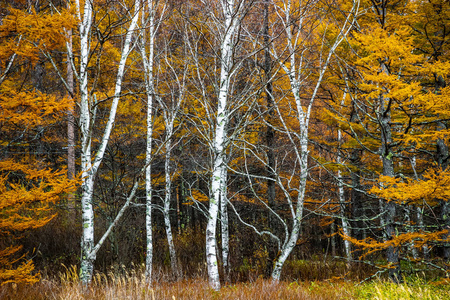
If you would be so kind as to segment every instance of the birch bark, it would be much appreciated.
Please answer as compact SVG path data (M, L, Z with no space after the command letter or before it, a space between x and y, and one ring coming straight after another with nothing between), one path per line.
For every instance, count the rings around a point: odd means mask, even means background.
M81 10L79 1L76 1L78 14L81 22L79 26L80 38L80 66L79 70L80 84L79 88L80 94L80 111L81 157L82 182L81 186L82 192L81 206L82 212L82 224L83 228L81 246L81 274L80 278L82 282L86 283L90 282L92 278L94 257L88 258L94 246L94 218L92 201L94 176L92 168L91 151L91 135L90 112L87 65L88 65L90 42L90 32L93 20L93 7L90 1L84 2L83 18L81 21Z
M92 1L85 1L84 5L84 9L82 13L79 1L76 1L77 11L80 21L79 27L80 35L80 66L79 70L80 86L80 118L81 144L82 197L81 202L83 231L81 245L81 257L80 278L85 284L91 281L93 273L93 266L99 246L94 246L94 223L93 194L94 181L95 177L104 155L114 123L116 113L121 91L126 62L132 47L132 38L137 24L140 7L140 1L136 0L134 3L135 10L131 21L127 30L116 77L114 95L108 119L99 148L92 161L91 141L92 135L91 113L93 108L92 103L89 98L88 75L88 65L90 53L91 32L93 20L93 11L94 9ZM109 234L110 229L117 223L113 222L105 234ZM124 207L128 206L128 201Z
M304 81L304 58L299 48L302 39L305 34L304 27L307 13L315 4L311 2L305 3L299 2L300 12L296 19L291 13L296 10L291 0L281 2L276 8L281 21L284 26L287 53L289 58L285 61L280 57L276 57L282 68L289 78L291 93L295 102L295 110L298 128L298 132L292 132L283 120L282 121L285 133L286 133L290 142L295 145L294 149L297 160L299 164L299 183L296 189L298 193L295 203L288 197L292 220L292 226L281 247L280 253L275 262L271 277L273 282L279 282L283 265L295 246L300 234L303 213L307 179L308 175L309 131L309 125L311 114L318 91L331 59L336 49L345 38L351 28L354 21L354 17L353 13L358 9L358 1L353 2L353 6L341 27L339 33L334 41L330 46L328 52L323 55L324 57L319 64L319 69L312 93L307 101L302 100L301 95L302 82ZM272 53L276 56L275 49ZM296 27L296 33L292 30Z
M165 164L165 194L163 208L163 212L165 227L166 235L169 248L169 252L171 263L171 267L173 275L178 278L180 274L178 269L177 258L176 252L173 240L172 228L170 220L170 207L172 196L172 177L170 164L171 162L172 138L174 122L174 118L169 119L168 121L166 117L166 129L167 139L166 143Z
M67 40L68 46L66 75L67 86L68 90L69 98L71 102L71 106L67 113L67 132L68 140L67 151L68 179L70 180L75 178L76 171L75 164L75 122L76 122L74 114L75 113L74 90L74 73L72 67L72 61L73 53L71 53L72 45L72 29L67 31L68 42ZM68 195L68 201L69 217L73 223L75 220L75 195L72 193Z
M141 22L143 27L149 30L142 30L140 38L140 53L142 58L147 102L147 123L146 146L146 166L145 177L146 199L146 219L145 223L146 231L146 250L145 273L146 282L150 284L152 280L153 258L152 211L152 183L151 172L152 150L153 120L153 105L155 92L153 75L154 55L155 22L155 6L152 0L147 0L141 16Z
M237 19L236 15L239 5L235 4L234 0L222 0L221 2L224 19L224 24L225 32L221 42L221 70L219 84L219 90L215 130L214 134L213 149L214 158L211 182L211 193L209 203L209 210L208 221L206 231L206 247L207 265L209 281L211 287L216 290L220 290L220 282L217 257L217 240L216 235L218 211L219 211L219 203L222 190L226 183L226 178L223 177L226 172L226 164L225 155L227 140L226 126L229 120L229 112L227 109L227 104L232 64L232 57L234 38L237 28Z
M350 227L348 220L345 214L346 205L345 204L345 200L343 180L344 180L341 174L341 170L338 170L338 190L340 209L340 215L342 226L343 232L345 236L351 236ZM352 260L351 245L350 241L344 238L344 243L345 251L347 259L347 265L349 266ZM339 143L341 143L342 137L342 133L340 129L338 131L338 137ZM337 158L337 163L340 164L342 163L342 159L340 155Z
M222 178L224 178L224 184L221 189L220 202L221 229L222 247L222 258L223 270L226 282L230 282L230 269L228 260L230 248L229 250L229 229L228 210L227 187L227 168L223 168Z
M340 215L343 232L345 236L351 236L350 225L348 220L345 214L346 207L345 202L344 185L343 181L344 179L341 175L341 170L338 170L338 193L340 208ZM351 248L351 244L349 240L344 239L344 243L345 251L347 259L347 264L349 267L352 260ZM340 147L342 143L342 133L341 129L338 129L338 143ZM337 157L337 164L341 165L343 163L341 155L340 156L340 152ZM343 98L341 102L342 107L344 105L344 101L348 93L344 92Z

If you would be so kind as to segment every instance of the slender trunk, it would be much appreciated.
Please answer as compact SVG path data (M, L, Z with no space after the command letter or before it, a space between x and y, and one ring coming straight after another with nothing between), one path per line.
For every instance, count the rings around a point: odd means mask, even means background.
M280 279L282 268L286 260L296 245L300 234L301 222L303 215L304 202L306 190L306 185L308 173L307 165L308 159L308 129L306 124L301 124L300 159L300 181L298 191L297 204L295 214L293 217L293 222L291 231L288 238L281 248L280 254L275 262L271 277L273 282L278 282Z
M266 143L267 148L266 152L267 156L267 196L269 207L273 209L275 208L275 176L274 172L275 162L274 146L275 140L275 132L273 128L274 111L273 108L274 104L273 91L273 87L271 79L272 60L271 59L269 45L270 47L269 32L269 1L264 1L264 23L263 27L264 45L264 64L265 82L266 80L265 88L267 111ZM269 227L275 229L275 223L276 218L273 218L271 212L269 215Z
M82 194L82 214L83 232L81 246L81 270L80 278L85 284L90 282L92 278L93 266L97 250L94 250L94 225L93 192L94 180L97 172L103 159L110 135L113 128L122 86L122 80L124 75L126 62L131 48L132 37L138 20L138 13L140 10L140 0L136 0L134 7L135 9L133 17L127 31L123 47L116 77L113 101L111 105L109 118L106 124L101 142L93 161L91 159L91 141L92 135L91 112L92 106L89 99L88 80L88 64L90 48L90 32L93 20L93 5L91 1L86 1L83 13L83 19L80 25L81 48L80 53L80 107L81 146ZM80 16L80 7L77 7Z
M67 144L68 154L67 162L68 168L68 179L73 180L75 177L76 170L75 165L75 143L76 145L75 136L75 119L74 112L75 106L73 97L74 93L74 76L71 62L72 56L69 52L67 55L67 74L66 79L68 88L69 98L71 102L71 106L67 113L67 124L68 146ZM68 196L68 202L69 218L74 222L75 210L75 194L71 192ZM71 28L68 32L68 39L69 47L68 51L71 51L72 47L72 32Z
M142 29L141 36L140 52L143 64L147 102L147 125L146 148L146 174L145 178L146 194L146 219L145 223L146 233L146 249L145 272L145 276L147 284L151 284L152 280L153 258L152 210L152 182L151 173L152 151L153 119L153 105L155 92L154 90L153 75L154 53L155 21L155 14L153 2L152 0L148 0L145 8L141 16L141 24L147 26L148 31ZM148 13L148 19L146 19L145 13ZM146 49L148 43L148 56Z
M152 273L153 247L152 224L152 183L151 172L152 150L152 145L153 123L152 116L153 100L153 96L148 89L147 92L147 124L146 167L145 188L146 186L146 219L145 223L146 231L146 253L145 272L145 276L147 283L151 284L152 278ZM152 81L151 77L149 75L147 78L147 85L151 85Z
M443 139L438 139L436 143L436 159L441 170L444 171L447 169L449 162L449 151L448 146ZM448 201L441 199L440 202L440 206L441 210L440 214L441 224L442 227L449 230L449 234L444 235L443 239L450 239L450 205ZM446 87L446 83L444 77L441 75L434 74L436 79L435 84L436 92L441 94L441 90ZM450 242L446 242L443 246L443 255L444 259L448 264L450 261ZM443 122L438 122L438 131L447 129Z
M90 31L92 23L92 11L93 9L91 1L86 1L83 13L83 19L80 28L81 47L80 52L80 69L79 73L80 79L80 121L81 143L81 159L82 181L81 187L82 193L81 203L82 215L82 225L83 231L81 245L81 269L80 280L84 283L88 283L91 281L93 272L93 262L94 258L89 259L90 254L94 246L94 215L92 202L94 177L92 168L91 151L91 138L90 111L88 85L88 76L87 67L89 55L90 39Z
M417 207L416 210L417 221L419 228L419 230L424 231L425 229L423 217L423 210L419 207ZM423 256L425 259L429 259L430 255L429 254L429 249L427 244L424 244L422 247L423 252Z
M223 182L224 184L221 189L220 204L221 226L222 248L222 256L223 270L226 282L230 281L229 274L230 276L230 271L228 259L229 253L229 231L228 210L227 187L226 182L227 174L227 170L225 167L223 170L222 178L224 178Z
M437 160L438 164L442 171L444 171L447 169L449 157L449 151L448 147L443 139L438 139L436 144L437 146ZM440 200L441 211L440 216L442 224L441 226L446 229L450 230L450 205L449 201L445 200ZM444 254L443 252L444 259L447 263L450 262L450 242L446 242L443 246ZM439 130L443 130L446 128L444 124L440 122L438 125ZM450 234L443 235L443 239L448 239L450 236Z
M237 27L237 16L235 16L234 4L234 0L222 0L222 5L225 21L226 32L221 43L221 71L220 76L216 123L213 145L214 155L213 167L211 183L211 193L209 203L209 216L206 231L206 252L209 283L212 288L216 290L220 290L220 282L217 259L217 240L216 236L217 220L219 208L219 202L223 187L226 185L226 178L222 178L226 172L225 155L227 140L227 135L226 128L229 118L228 113L227 103L229 88L232 62L233 40Z
M340 211L340 218L341 218L343 234L346 236L350 237L351 236L350 227L348 220L345 213L346 207L345 200L343 183L342 182L341 172L339 169L338 174L339 179L338 190L339 195ZM351 244L349 240L345 239L344 240L344 244L347 261L347 263L349 266L352 260L351 245Z
M341 170L338 170L338 190L340 209L340 216L342 224L342 227L344 235L349 237L351 236L350 227L348 220L345 213L346 208L343 179L344 179L341 175ZM347 265L349 266L352 260L351 248L351 244L349 240L344 239L344 243L345 251L347 259ZM342 133L340 129L338 131L338 141L340 146L342 140ZM342 159L339 153L337 159L337 163L342 165ZM344 97L345 99L345 94Z
M167 128L166 129L168 137L166 142L165 165L165 195L163 207L163 212L165 227L171 262L171 267L173 275L178 278L179 274L176 252L174 245L173 239L172 228L170 220L170 207L172 195L172 180L170 167L172 140L173 122L168 121L170 122L170 124L166 124Z
M220 152L225 151L221 148L223 147L223 142L217 142L219 136L221 135L223 140L224 129L219 126L216 126L216 157L214 161L214 169L212 174L211 193L209 203L209 216L206 231L206 253L209 283L212 288L216 290L220 290L220 282L217 258L217 241L216 237L217 219L219 208L220 191L223 179L222 176L223 175L222 166L224 162L223 156Z
M380 98L380 105L381 109L379 117L381 130L381 155L383 167L383 176L395 177L394 169L393 154L391 150L392 139L390 105L392 100L382 95ZM389 201L384 205L384 223L387 240L390 240L394 238L396 233L395 225L396 209L396 205L394 201ZM401 281L399 258L399 250L397 247L389 246L386 253L388 263L394 267L389 270L389 276L392 281L397 282ZM385 74L389 74L388 67L382 62L381 68Z
M81 201L82 209L82 223L83 227L81 247L81 256L80 279L84 284L91 282L93 273L93 264L95 260L95 257L91 256L92 251L94 247L94 215L92 203L93 187L93 177L88 175L84 169L82 176L87 176L87 178L83 180L81 188L82 188L82 197ZM85 159L82 159L82 166L86 167L88 164Z
M147 135L146 158L146 177L145 181L146 193L146 219L145 223L146 231L146 254L145 271L145 275L147 283L151 283L152 279L152 273L153 247L152 224L152 184L151 171L152 149L152 128L153 130L152 121L152 96L148 95L147 99L148 103L147 108Z

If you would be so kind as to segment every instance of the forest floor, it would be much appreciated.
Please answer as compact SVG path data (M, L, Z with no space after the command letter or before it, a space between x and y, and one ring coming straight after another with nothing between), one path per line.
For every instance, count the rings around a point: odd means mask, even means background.
M168 281L162 280L154 282L151 286L147 286L144 276L140 275L135 272L119 276L97 274L90 286L86 287L80 284L74 268L56 279L50 280L44 279L33 285L15 285L11 284L0 287L0 299L40 300L45 299L100 299L104 300L119 299L177 300L182 299L188 300L231 299L235 300L276 299L310 300L315 299L387 299L391 300L398 299L450 299L450 284L438 284L426 283L420 279L408 280L404 284L397 285L386 281L376 280L369 282L361 283L339 280L334 281L292 282L283 281L276 284L260 278L246 282L231 284L224 284L220 291L215 291L209 288L207 281L201 278L175 281Z

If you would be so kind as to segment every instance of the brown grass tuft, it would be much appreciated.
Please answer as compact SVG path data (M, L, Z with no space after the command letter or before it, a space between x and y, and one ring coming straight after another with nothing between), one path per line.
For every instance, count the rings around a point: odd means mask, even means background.
M19 299L23 300L60 299L68 300L95 299L103 300L118 299L157 300L207 300L212 299L248 300L265 299L269 300L280 299L292 300L349 299L351 295L344 287L345 283L336 284L328 283L293 283L282 282L274 284L267 280L259 279L252 282L234 284L225 286L218 292L212 290L205 279L191 279L172 282L158 280L148 286L142 273L133 271L121 275L107 274L96 274L91 285L86 287L79 282L76 268L72 267L61 275L59 280L44 280L39 283L32 285L15 286L11 285L4 286L0 292L0 299Z

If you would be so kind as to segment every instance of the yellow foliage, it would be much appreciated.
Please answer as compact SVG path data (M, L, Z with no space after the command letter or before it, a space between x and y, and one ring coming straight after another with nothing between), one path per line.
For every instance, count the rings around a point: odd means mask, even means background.
M432 169L425 172L421 180L404 179L403 177L395 178L387 176L380 176L379 181L379 185L372 188L370 192L380 197L390 201L397 201L403 203L415 203L419 204L425 202L432 206L437 205L437 200L439 199L447 201L450 201L450 171L441 171Z
M19 266L13 268L12 264L22 260L23 256L18 259L13 259L12 256L22 249L21 245L16 247L9 247L3 250L0 250L0 281L1 285L13 282L15 283L19 282L22 283L31 284L37 282L39 279L39 273L35 274L30 274L34 271L34 266L31 260L21 262Z
M420 248L427 244L431 242L446 242L450 241L450 238L448 237L449 229L444 229L444 230L433 232L411 232L400 234L395 236L391 239L386 241L379 242L371 238L368 238L364 240L359 240L346 235L341 232L340 231L340 235L346 240L350 241L354 245L364 250L362 257L384 250L390 247L398 248L410 242L414 242L414 247Z
M71 102L67 99L60 100L57 96L43 94L37 91L27 92L18 92L13 89L8 87L8 82L5 82L0 88L0 120L3 124L7 123L29 127L35 127L44 123L49 124L49 121L54 122L59 118L63 116L65 112L70 106Z
M208 196L206 195L202 192L198 190L192 190L191 194L187 199L191 201L206 202L210 201L209 200Z
M63 195L74 191L76 187L76 181L68 180L66 176L66 170L53 171L46 169L37 169L25 164L15 162L11 160L0 161L0 237L4 238L10 236L12 232L22 232L29 229L33 229L41 227L48 223L56 215L51 210L51 205L59 201ZM16 259L12 258L22 247L8 247L5 249L0 250L0 280L3 284L9 282L33 283L38 279L37 275L30 274L34 269L32 261L23 261L23 257Z
M9 8L9 15L2 19L2 25L0 25L0 40L3 40L0 44L0 61L5 64L10 57L14 54L34 62L38 59L39 49L43 49L50 50L64 47L66 39L64 31L74 27L76 22L72 14L63 8L58 14L50 14L43 12L37 14L33 7L30 13L24 10Z

